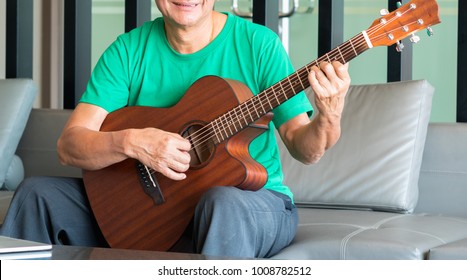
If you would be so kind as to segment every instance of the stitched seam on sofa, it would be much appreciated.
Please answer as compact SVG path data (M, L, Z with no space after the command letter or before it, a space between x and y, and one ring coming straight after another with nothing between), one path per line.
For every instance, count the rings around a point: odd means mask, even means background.
M361 228L349 234L342 239L340 249L340 258L341 260L345 260L346 258L346 254L347 244L350 239L354 236L368 229L369 228Z
M362 229L360 228L366 229L367 227L355 225L354 224L338 223L305 223L303 224L299 224L299 226L306 226L327 225L334 226L332 225L339 226L347 226Z
M415 233L422 235L424 235L436 239L442 243L445 244L448 242L446 241L440 237L439 237L435 235L420 231L397 227L386 227L383 229L396 229L402 231L410 232Z
M346 258L346 253L347 245L351 238L362 232L363 232L369 229L379 229L380 226L389 221L404 217L401 215L399 216L394 216L386 218L374 224L373 226L365 227L351 233L342 239L341 243L340 252L340 259L345 260Z
M373 229L377 229L381 227L384 224L389 221L396 220L394 219L399 219L404 217L407 215L404 215L400 214L402 215L397 215L389 217L379 221L380 222L375 223L371 228Z

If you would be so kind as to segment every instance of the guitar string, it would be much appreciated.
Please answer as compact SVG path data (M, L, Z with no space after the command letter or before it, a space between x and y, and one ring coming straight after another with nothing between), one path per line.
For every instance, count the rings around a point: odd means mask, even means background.
M266 94L272 90L273 92L273 97L275 97L279 104L285 102L281 95L284 95L286 100L288 99L285 92L292 90L295 96L296 93L293 84L298 85L298 81L302 85L302 89L300 91L307 88L309 86L308 81L304 82L307 86L303 86L303 81L300 76L304 74L299 72L309 71L308 69L313 62L312 62L284 79L278 83L246 101L242 103L225 114L217 118L206 126L211 126L212 131L206 127L206 131L199 132L206 135L198 145L205 144L205 142L211 140L213 136L212 133L215 133L216 138L219 140L218 133L215 132L214 123L219 127L218 120L224 118L226 122L220 126L223 128L218 132L221 134L222 140L217 142L222 142L226 138L230 137L227 129L230 130L230 135L233 135L231 127L233 123L235 133L242 129L242 119L248 126L248 122L245 115L249 115L252 120L251 111L246 103L253 103L252 107L256 110L255 102L258 101L263 110L259 113L262 115L271 110L264 110L264 105L266 105L263 97L266 98L267 103L271 105L271 101L269 97L272 94ZM365 38L361 39L362 35L361 33L342 45L331 51L325 55L327 59L323 56L315 60L314 64L318 65L319 62L327 60L330 61L329 54L337 59L335 60L340 60L339 55L344 59L341 62L345 63L344 53L348 59L348 54L353 52L356 53L356 49L360 47L365 47L366 43ZM391 17L393 18L386 23L377 25L375 27L368 29L368 34L373 35L380 27L396 19L398 17ZM234 114L237 119L230 117L230 120L226 115L232 116L232 112L238 111L240 107L240 114ZM281 94L280 101L274 88L280 86L282 90L278 89L278 92ZM357 39L357 47L353 47L352 39ZM247 111L246 114L242 107L245 103ZM285 90L282 85L287 81ZM228 137L224 137L222 134L222 130ZM240 129L237 129L236 123L240 125ZM409 25L418 23L416 21L408 24ZM386 36L384 33L378 36ZM295 74L296 77L289 78ZM268 106L272 109L275 106ZM225 124L229 125L226 129ZM198 146L194 145L193 149ZM195 133L189 137L193 137ZM391 31L397 30L395 28Z
M221 138L220 142L229 137L224 135L229 135L230 125L233 124L241 124L243 122L249 123L245 120L248 118L253 119L251 107L255 108L255 110L260 107L256 105L258 103L262 109L260 114L268 112L271 108L268 110L264 109L264 106L275 107L279 104L283 103L288 97L284 97L285 93L286 92L292 89L294 92L293 85L305 85L302 90L307 88L309 85L308 80L303 81L303 77L305 73L309 73L309 68L316 64L326 60L323 56L292 74L283 80L244 102L221 116L215 119L208 125L207 132L201 129L189 136L202 141L200 144L204 144L204 142L213 137L212 133L219 134L222 136L216 136L217 139ZM359 49L366 45L354 43L357 47L349 46L345 45L342 49L343 54L347 56L350 53L354 53L355 49ZM221 128L218 133L209 130L216 130L215 126ZM240 107L240 113L232 114L233 112L237 111ZM359 42L361 43L365 43L364 39ZM331 56L337 57L337 54ZM278 89L281 85L282 83L282 88ZM225 127L225 125L229 125L229 127ZM269 97L272 96L273 100ZM237 118L233 118L232 115ZM223 122L222 119L226 119ZM200 135L194 135L202 133ZM295 76L291 78L290 76Z
M253 119L251 107L257 108L256 104L259 103L261 105L263 114L271 110L264 110L264 105L267 104L271 107L275 107L279 104L283 103L289 97L284 97L286 91L293 89L294 92L292 83L299 85L307 84L302 88L305 89L309 86L308 80L303 81L302 75L309 73L309 68L320 63L321 62L327 60L325 57L321 57L313 62L301 68L293 74L291 74L292 78L287 78L267 89L255 96L240 104L238 107L234 108L221 116L215 119L205 126L206 129L201 128L190 136L191 139L197 139L192 142L195 149L199 145L204 145L207 141L211 140L214 136L221 142L228 138L231 133L226 130L231 130L231 125L239 124L241 126L241 122L246 122L247 118ZM345 56L358 50L359 50L366 45L365 39L364 38L351 42L356 46L344 45L341 51ZM337 57L337 51L331 51L329 54L333 57ZM276 88L285 82L284 90ZM240 107L240 114L231 114L236 111L237 111ZM238 117L233 119L232 115ZM216 129L216 127L220 127L222 129ZM268 96L272 96L273 100ZM268 104L275 104L272 106ZM361 34L359 36L363 37Z
M199 151L209 149L205 143L212 140L214 135L219 140L218 134L221 134L221 140L217 142L220 143L242 129L241 120L243 119L248 126L245 115L249 115L253 123L250 106L256 110L255 103L259 102L263 109L262 112L263 115L284 102L289 98L286 93L292 90L296 95L292 82L296 85L302 85L303 90L309 87L309 83L306 78L304 83L301 76L309 72L310 68L315 65L319 67L320 62L331 60L329 56L336 58L340 56L349 58L348 55L357 52L357 50L362 51L349 59L352 59L368 49L368 45L362 33L359 33L351 39L312 62L306 65L274 85L268 88L235 107L212 121L189 136L192 139L200 137L200 139L192 140L192 150L200 146L205 147ZM385 23L380 23L366 30L368 36L373 37L375 33L388 24L399 17L394 16ZM272 106L270 95L277 101L277 106ZM272 108L269 110L264 110L264 105L267 102ZM234 114L235 120L231 115L240 108L241 118L239 114ZM379 38L383 36L387 36L388 31L373 38ZM234 124L235 132L234 134L229 124ZM240 124L240 129L237 129L235 123ZM415 21L407 25L417 24L419 22ZM275 88L281 86L277 93ZM216 130L215 125L222 128ZM246 114L242 107L246 107ZM394 28L391 32L395 31L398 28ZM345 59L340 62L346 63ZM410 10L406 10L402 15ZM230 127L225 127L226 123ZM226 136L222 135L223 131ZM285 86L283 84L288 81ZM221 124L217 123L221 120Z

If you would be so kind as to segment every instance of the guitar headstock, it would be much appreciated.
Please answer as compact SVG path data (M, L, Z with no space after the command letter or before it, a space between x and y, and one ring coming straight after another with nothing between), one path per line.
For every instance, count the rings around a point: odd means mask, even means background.
M411 35L420 30L428 28L430 33L431 31L430 26L440 23L438 3L434 0L413 0L408 3L374 21L372 25L366 31L369 40L373 46L390 46ZM416 43L419 39L414 35L411 41Z

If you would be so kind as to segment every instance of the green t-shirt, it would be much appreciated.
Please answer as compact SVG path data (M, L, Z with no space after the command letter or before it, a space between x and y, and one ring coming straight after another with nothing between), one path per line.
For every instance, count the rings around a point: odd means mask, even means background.
M110 112L126 106L136 106L171 107L179 101L190 86L198 79L207 75L214 75L240 81L248 86L253 94L257 94L290 74L294 71L289 59L280 41L275 33L263 26L255 24L227 13L228 18L223 30L211 43L201 50L192 54L180 54L171 48L165 35L163 18L158 18L120 36L103 54L96 66L80 102L93 104L101 107ZM303 112L312 113L312 108L304 93L300 93L273 110L274 116L270 129L252 141L249 148L251 156L268 170L268 180L265 187L288 195L293 198L292 194L288 187L283 185L283 177L279 154L273 127L278 127L290 119Z

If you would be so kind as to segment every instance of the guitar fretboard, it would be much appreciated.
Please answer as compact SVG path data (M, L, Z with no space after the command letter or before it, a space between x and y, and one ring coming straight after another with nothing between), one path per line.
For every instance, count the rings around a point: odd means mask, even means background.
M329 52L298 70L275 84L212 121L206 126L210 131L210 139L213 143L217 144L229 138L277 107L310 86L308 76L313 66L317 66L324 61L330 62L335 61L339 61L344 64L351 60L369 48L363 32L343 43Z

